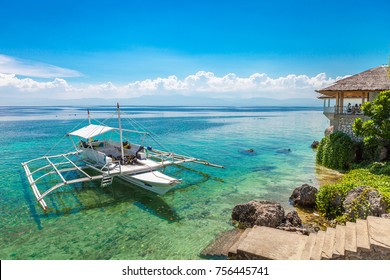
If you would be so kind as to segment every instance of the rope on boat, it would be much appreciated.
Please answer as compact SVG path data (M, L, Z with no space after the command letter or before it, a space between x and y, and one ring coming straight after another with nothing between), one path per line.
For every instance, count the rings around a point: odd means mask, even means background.
M125 112L121 113L129 117L125 118L128 123L136 130L140 128L149 134L150 138L158 145L165 150L169 151L170 149L163 145L159 139L158 141L159 136L136 120L130 117L130 113ZM113 112L111 116L102 121L95 119L94 120L98 122L98 123L102 125L106 125L106 121L112 118L116 113L117 112ZM181 149L177 149L184 155L189 157L193 157Z
M51 147L49 151L43 156L45 156L49 155L49 153L53 150L62 142L65 137L67 137L67 134L65 134L65 136L64 134L56 144L55 142L55 145ZM78 124L71 129L71 131L73 131L77 128L84 122L86 121L85 119L83 120Z
M109 119L113 118L113 116L117 113L115 111L111 114L112 115L102 121L97 120L99 119L94 119L95 121L102 125L106 126L105 122L108 120L111 120Z
M171 150L163 145L157 138L161 138L159 136L136 120L130 117L126 118L126 119L130 124L133 128L137 129L137 127L130 122L132 122L142 129L143 130L149 133L150 138L154 141L162 148L167 151ZM177 150L182 154L189 157L193 157L184 151L176 148L176 150ZM125 115L129 115L129 113L125 113Z

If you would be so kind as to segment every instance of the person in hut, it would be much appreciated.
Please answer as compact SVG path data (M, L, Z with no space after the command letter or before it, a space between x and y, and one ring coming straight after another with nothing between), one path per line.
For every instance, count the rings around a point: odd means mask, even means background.
M347 108L347 113L350 113L348 114L352 113L352 108L351 103L348 103Z

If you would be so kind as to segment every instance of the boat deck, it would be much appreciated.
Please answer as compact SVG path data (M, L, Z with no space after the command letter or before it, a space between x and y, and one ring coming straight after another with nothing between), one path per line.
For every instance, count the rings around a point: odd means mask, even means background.
M105 174L112 176L121 175L128 175L142 173L140 172L153 171L162 168L167 165L165 163L161 163L148 159L145 159L141 160L137 160L137 164L117 165L113 168L105 172Z

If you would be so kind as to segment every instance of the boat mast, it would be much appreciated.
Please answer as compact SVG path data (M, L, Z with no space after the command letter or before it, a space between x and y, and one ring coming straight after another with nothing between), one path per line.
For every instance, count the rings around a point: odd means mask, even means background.
M119 130L120 136L120 140L121 154L122 164L124 161L124 154L123 141L122 128L120 114L120 110L119 103L117 103L118 119Z
M88 120L89 124L91 124L90 113L89 109L87 109L88 115Z

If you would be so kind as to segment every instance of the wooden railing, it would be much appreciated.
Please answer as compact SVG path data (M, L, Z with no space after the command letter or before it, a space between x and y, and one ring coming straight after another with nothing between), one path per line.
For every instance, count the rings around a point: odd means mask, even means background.
M323 112L326 113L330 113L342 115L363 115L363 110L362 112L361 108L352 106L348 107L349 106L330 106L328 107L323 107Z

